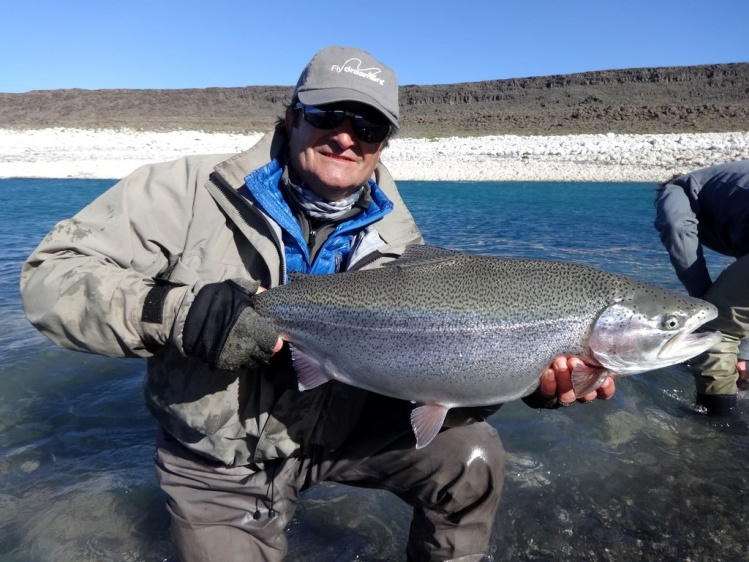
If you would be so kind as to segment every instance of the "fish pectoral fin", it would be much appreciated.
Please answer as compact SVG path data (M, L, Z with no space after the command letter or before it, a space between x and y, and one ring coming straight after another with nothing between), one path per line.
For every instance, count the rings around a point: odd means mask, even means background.
M578 399L599 388L609 374L608 368L600 367L596 367L585 364L582 364L575 367L571 374L571 380L574 391Z
M416 448L419 449L428 445L435 437L443 425L447 412L449 408L441 405L424 405L414 409L411 414L411 422L414 433L416 437Z
M298 386L300 391L310 390L328 382L330 378L327 374L323 366L319 361L296 346L290 344L293 365L297 374Z

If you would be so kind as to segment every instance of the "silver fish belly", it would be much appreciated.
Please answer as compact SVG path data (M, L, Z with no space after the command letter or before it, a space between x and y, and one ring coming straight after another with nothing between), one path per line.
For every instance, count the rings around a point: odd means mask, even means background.
M493 258L422 246L410 246L402 257L379 269L320 276L299 276L289 284L254 296L255 310L272 321L292 347L301 389L312 388L332 379L382 394L422 404L411 414L418 447L426 446L440 428L448 408L497 404L523 397L537 388L541 374L558 354L574 354L584 357L589 366L572 375L578 396L595 388L611 372L626 376L681 362L713 346L720 338L720 334L693 334L695 329L718 314L713 305L658 287L589 267L563 262Z

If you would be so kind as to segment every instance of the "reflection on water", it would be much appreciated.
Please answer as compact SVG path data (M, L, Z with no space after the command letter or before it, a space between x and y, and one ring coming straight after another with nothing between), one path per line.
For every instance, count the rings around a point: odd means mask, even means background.
M621 379L613 400L554 411L533 411L519 402L506 405L491 419L508 451L505 489L492 540L491 561L640 561L739 561L749 556L745 527L749 459L748 396L741 396L739 419L718 425L692 411L693 382L681 366ZM169 559L168 521L151 463L154 425L143 405L141 388L144 366L140 361L106 359L57 349L27 326L19 307L16 278L7 278L50 225L28 227L29 241L13 248L13 259L1 258L0 308L4 328L0 338L0 555L2 562L159 561ZM679 289L652 229L650 186L561 186L513 184L509 187L468 184L406 184L403 193L431 244L487 254L555 258L588 263ZM409 509L386 492L322 485L308 491L288 529L291 561L402 561L410 517Z

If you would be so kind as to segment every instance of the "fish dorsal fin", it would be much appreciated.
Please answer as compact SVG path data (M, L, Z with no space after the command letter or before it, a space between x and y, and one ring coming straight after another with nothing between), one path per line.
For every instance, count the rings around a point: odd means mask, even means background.
M408 245L402 256L384 266L407 267L437 263L453 259L461 255L460 252L432 246L420 245Z
M415 408L411 414L411 422L414 433L416 437L416 448L419 449L428 445L435 437L443 425L448 409L447 407L437 404L425 405Z
M288 276L289 283L312 276L312 274L303 273L298 271L292 271Z
M300 391L310 390L328 382L331 378L322 364L315 358L296 346L290 344L293 365L297 375L298 383L298 387Z
M571 378L573 389L577 397L580 398L600 387L606 377L610 375L609 370L603 367L597 367L588 365L584 363L575 367L571 374Z

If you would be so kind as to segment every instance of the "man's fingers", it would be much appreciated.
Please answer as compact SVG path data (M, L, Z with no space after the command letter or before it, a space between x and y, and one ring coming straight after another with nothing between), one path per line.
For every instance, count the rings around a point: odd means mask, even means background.
M555 375L557 387L557 396L562 400L562 395L567 396L571 392L573 397L571 401L574 401L574 392L572 388L571 377L571 368L574 364L571 359L565 356L560 356L555 358L552 364L552 368ZM564 400L565 402L569 402L569 400Z
M273 354L274 354L279 352L283 346L284 341L280 336L272 350Z
M599 399L607 400L613 397L616 391L614 379L611 377L607 377L603 384L598 388L596 392Z
M550 368L546 370L543 374L541 378L539 390L540 390L541 394L548 398L556 396L557 385L554 370Z

